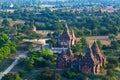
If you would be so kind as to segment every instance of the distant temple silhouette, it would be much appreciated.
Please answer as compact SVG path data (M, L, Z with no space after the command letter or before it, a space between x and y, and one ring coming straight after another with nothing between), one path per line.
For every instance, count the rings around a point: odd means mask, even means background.
M32 31L36 32L36 28L35 25L32 25Z

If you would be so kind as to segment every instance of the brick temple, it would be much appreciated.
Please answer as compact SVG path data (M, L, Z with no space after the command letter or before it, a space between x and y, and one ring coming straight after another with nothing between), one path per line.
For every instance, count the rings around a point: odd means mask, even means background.
M60 36L58 40L58 45L62 47L68 47L69 45L73 45L77 43L77 38L76 38L73 30L71 31L69 31L67 23L64 28L64 30L62 34Z
M74 68L83 73L88 73L99 74L101 72L101 68L105 67L106 63L106 59L104 55L100 50L96 41L94 41L94 42L91 47L90 45L89 45L86 50L86 51L85 55L79 54L81 55L77 55L77 56L73 54L70 48L70 47L66 50L65 50L60 54L59 54L57 59L56 62L56 67L61 69L66 68Z

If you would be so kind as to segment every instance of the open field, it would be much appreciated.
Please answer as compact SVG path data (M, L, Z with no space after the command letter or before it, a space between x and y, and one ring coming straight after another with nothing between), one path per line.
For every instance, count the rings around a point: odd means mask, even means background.
M43 35L47 35L49 33L53 33L53 31L43 30L37 30L36 33Z
M25 22L21 20L18 20L14 21L10 20L10 25L13 26L15 24L24 24Z
M14 21L12 19L8 19L9 23L10 21L10 26L13 26L15 24L24 24L26 22L22 20L18 20ZM4 19L0 18L0 22L4 21L2 20Z
M26 21L20 20L13 21L12 19L8 19L10 23L10 26L13 26L15 24L24 24L25 22Z
M102 44L107 45L111 44L110 43L110 38L109 40L108 36L89 36L88 35L87 40L90 44L94 42L94 40L100 40Z
M87 36L87 38L86 36L87 40L90 44L94 42L94 40L100 40L102 44L107 45L109 45L111 41L108 36ZM120 40L120 34L118 34L117 39Z

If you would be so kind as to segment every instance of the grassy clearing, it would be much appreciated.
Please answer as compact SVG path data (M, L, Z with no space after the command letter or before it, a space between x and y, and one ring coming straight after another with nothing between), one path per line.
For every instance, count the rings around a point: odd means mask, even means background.
M25 22L21 20L18 20L14 21L10 20L10 25L13 26L15 24L24 24Z
M94 41L95 40L100 40L102 44L107 45L109 45L111 41L108 36L88 36L86 37L88 42L92 44ZM117 37L118 40L120 40L120 32Z
M88 35L87 40L89 43L93 43L95 39L96 40L100 40L102 44L107 45L109 45L111 41L109 40L108 36L89 36Z
M11 26L13 26L15 24L24 24L26 22L22 20L18 20L14 21L13 20L9 18L8 21L9 19L10 25Z
M49 33L53 33L53 31L45 30L37 30L36 33L43 35L47 35Z
M22 20L18 20L14 21L12 19L8 18L9 23L10 21L10 26L13 26L15 24L24 24L26 22ZM0 18L0 24L3 20L3 18Z

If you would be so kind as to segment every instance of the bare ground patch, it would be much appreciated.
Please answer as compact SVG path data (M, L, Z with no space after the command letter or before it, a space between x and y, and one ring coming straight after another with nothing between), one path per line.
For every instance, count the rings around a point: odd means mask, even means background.
M107 45L109 45L111 41L108 37L109 36L89 36L88 35L87 40L89 43L93 43L95 39L96 40L100 40L102 44Z
M13 26L15 24L24 24L25 22L26 21L20 20L18 20L14 21L10 20L10 25Z
M49 33L53 33L53 31L43 30L37 30L36 33L43 35L47 35Z

